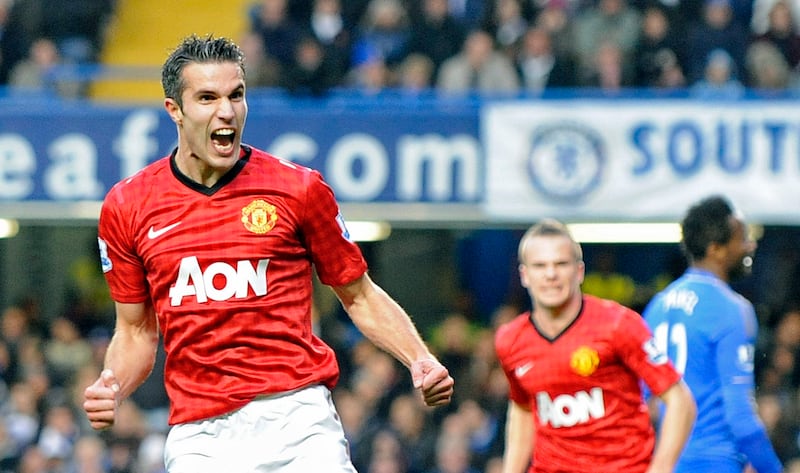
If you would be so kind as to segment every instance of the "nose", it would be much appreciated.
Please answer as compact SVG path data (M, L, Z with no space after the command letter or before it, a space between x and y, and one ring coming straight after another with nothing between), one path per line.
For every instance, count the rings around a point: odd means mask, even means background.
M222 98L219 103L219 106L217 110L217 115L224 120L228 120L234 117L235 114L233 104L231 100L227 98Z

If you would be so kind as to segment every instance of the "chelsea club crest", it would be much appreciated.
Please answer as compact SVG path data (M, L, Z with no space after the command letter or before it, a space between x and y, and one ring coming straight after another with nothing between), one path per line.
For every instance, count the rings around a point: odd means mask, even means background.
M541 193L557 201L575 202L580 200L596 188L600 182L605 164L604 148L601 138L595 131L580 125L571 123L560 123L537 128L533 133L526 165L533 186Z

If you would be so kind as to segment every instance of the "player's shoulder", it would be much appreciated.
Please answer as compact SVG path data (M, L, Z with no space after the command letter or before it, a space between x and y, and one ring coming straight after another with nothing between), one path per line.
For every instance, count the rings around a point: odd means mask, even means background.
M607 330L609 334L627 333L630 331L637 331L646 325L644 319L638 312L633 309L613 300L601 298L584 293L583 298L583 305L580 323L584 325L588 324L599 329Z
M530 316L530 312L525 312L498 326L498 327L495 333L495 345L508 345L522 333L524 329L531 325Z
M170 156L165 156L147 165L132 175L115 183L111 188L107 194L105 200L106 205L122 204L126 202L134 202L140 198L142 194L148 192L148 189L164 189L157 181L167 175L171 175L170 166Z
M600 317L607 320L610 318L617 319L634 316L638 317L639 315L636 311L616 301L598 297L588 294L583 294L583 309L584 314L593 317Z
M317 172L310 168L274 155L264 150L247 145L242 145L250 154L249 160L252 165L256 167L262 167L270 169L271 171L293 175L302 176L308 174L314 174Z

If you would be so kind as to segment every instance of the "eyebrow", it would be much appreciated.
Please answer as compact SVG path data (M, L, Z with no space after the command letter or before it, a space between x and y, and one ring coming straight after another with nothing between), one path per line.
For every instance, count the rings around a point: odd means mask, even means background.
M204 89L199 89L192 95L201 95L205 94L226 96L232 94L236 92L245 90L245 82L240 82L237 86L230 90L229 92L221 94L218 90L206 88Z

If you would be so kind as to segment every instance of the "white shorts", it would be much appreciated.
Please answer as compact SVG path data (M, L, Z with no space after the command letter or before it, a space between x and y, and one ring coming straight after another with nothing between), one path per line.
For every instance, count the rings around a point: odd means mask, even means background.
M229 414L201 421L175 425L170 429L165 446L165 465L169 473L252 473L256 472L293 473L323 472L330 473L357 473L349 458L348 445L329 390L323 386L316 385L300 390L276 395L259 397L242 408Z

